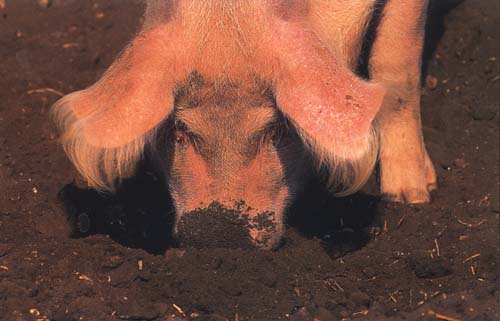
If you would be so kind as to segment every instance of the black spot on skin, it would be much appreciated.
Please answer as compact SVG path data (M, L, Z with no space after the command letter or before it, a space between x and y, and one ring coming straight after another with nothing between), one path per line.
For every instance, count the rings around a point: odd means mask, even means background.
M186 80L181 83L176 85L175 91L174 96L175 94L175 106L179 105L180 99L182 99L181 107L189 109L197 107L201 105L201 99L199 96L199 91L205 86L205 82L203 76L197 71L195 70L186 77Z
M187 85L189 88L190 89L194 91L201 89L204 85L205 84L204 80L202 76L198 71L195 70L189 74L187 78Z
M356 101L355 101L353 96L349 95L346 95L345 97L346 101L346 105L349 106L354 106L355 108L359 108L360 106L360 104Z
M395 102L393 103L393 107L392 107L394 111L404 111L408 106L408 101L401 97L397 97Z

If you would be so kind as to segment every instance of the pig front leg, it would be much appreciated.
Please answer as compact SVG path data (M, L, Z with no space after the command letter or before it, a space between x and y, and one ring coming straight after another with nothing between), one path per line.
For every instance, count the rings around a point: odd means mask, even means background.
M417 0L402 1L394 0L389 0L386 4L373 46L370 61L370 75L373 80L385 84L387 90L387 94L378 116L378 120L380 139L380 170L381 192L390 201L413 203L424 203L430 201L429 192L437 188L435 171L424 144L422 133L420 113L420 91L421 57L423 42L427 1Z

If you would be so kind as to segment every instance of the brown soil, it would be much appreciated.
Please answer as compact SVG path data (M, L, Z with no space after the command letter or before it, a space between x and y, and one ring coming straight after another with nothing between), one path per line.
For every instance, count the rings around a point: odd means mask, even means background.
M46 9L33 0L7 0L7 6L0 15L0 319L5 320L301 320L498 320L498 151L499 46L498 29L498 2L485 0L449 1L435 0L430 18L425 64L428 85L423 89L422 106L425 138L438 172L440 188L429 205L411 206L386 203L367 191L346 199L334 199L317 189L303 196L291 210L284 244L275 251L261 251L242 245L231 248L207 247L173 247L169 231L173 220L164 187L147 169L126 184L116 196L106 196L72 185L74 170L57 143L55 133L48 119L48 108L59 96L58 91L66 93L89 85L101 74L135 31L142 7L134 1L97 1L53 0Z

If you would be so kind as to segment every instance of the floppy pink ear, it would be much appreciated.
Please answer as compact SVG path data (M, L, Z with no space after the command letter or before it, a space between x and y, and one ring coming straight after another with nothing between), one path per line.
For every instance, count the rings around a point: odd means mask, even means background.
M372 123L382 103L385 91L380 85L370 83L359 78L344 66L340 64L315 34L296 24L283 21L276 22L273 41L278 63L275 72L275 88L278 107L296 126L301 136L310 147L320 161L331 163L362 161L367 164L361 166L366 173L371 172L376 156L375 140L373 134Z
M61 128L62 134L61 140L66 152L77 168L93 187L112 190L116 179L131 175L146 143L153 138L155 127L173 111L173 92L174 78L173 69L175 56L172 35L167 27L152 28L139 34L107 71L98 82L87 89L70 94L64 97L53 106L52 111L55 120Z
M341 65L330 52L313 33L287 22L282 22L277 25L274 34L279 65L275 77L275 87L278 106L308 139L325 150L342 158L355 159L363 155L367 146L367 139L370 135L371 125L381 105L385 91L380 85L372 84L357 77L346 67Z

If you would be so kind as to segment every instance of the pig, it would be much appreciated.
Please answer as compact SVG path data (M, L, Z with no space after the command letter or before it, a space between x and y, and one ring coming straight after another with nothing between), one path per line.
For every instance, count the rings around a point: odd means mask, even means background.
M191 228L186 219L193 211L209 207L213 202L240 211L250 241L262 249L274 248L278 244L284 229L284 212L300 191L304 181L311 171L326 173L325 183L336 195L347 195L360 189L371 174L378 159L380 166L380 187L382 195L394 202L422 203L430 201L429 192L436 188L436 175L423 141L420 116L420 95L421 59L427 3L423 0L255 0L147 0L143 25L135 37L98 81L88 88L65 96L52 107L53 116L60 129L62 146L75 167L94 189L113 192L122 180L133 175L146 152L157 161L168 185L176 210L175 232L181 236ZM355 73L366 32L377 10L381 12L369 57L369 79L363 79Z

